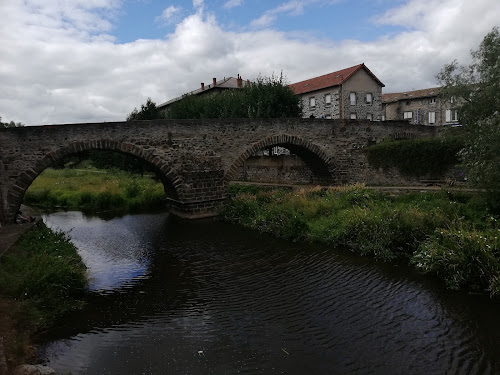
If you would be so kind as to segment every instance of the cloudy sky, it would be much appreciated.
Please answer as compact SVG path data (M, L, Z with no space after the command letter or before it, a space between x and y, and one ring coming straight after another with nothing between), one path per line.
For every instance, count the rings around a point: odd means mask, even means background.
M283 72L290 84L364 62L385 85L384 92L395 92L436 86L435 76L444 64L456 59L464 63L470 62L470 50L476 48L486 33L500 24L500 0L191 0L0 0L0 57L0 115L3 121L20 121L27 125L84 122L120 121L149 97L158 104L199 87L201 82L211 83L213 77L219 79L240 74L245 80Z

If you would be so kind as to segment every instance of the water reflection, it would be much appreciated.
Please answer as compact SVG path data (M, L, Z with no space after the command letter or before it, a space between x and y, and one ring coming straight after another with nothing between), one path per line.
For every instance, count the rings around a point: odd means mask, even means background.
M447 293L438 284L413 274L404 266L378 265L372 261L322 247L284 242L236 227L211 221L184 222L169 218L167 214L126 216L105 222L95 218L85 218L76 212L47 215L46 221L66 231L72 228L70 235L90 268L95 292L86 309L62 320L45 337L46 345L42 353L56 370L76 374L168 373L201 374L263 373L281 374L486 374L500 371L500 352L495 343L500 337L500 328L496 318L500 307L483 297Z

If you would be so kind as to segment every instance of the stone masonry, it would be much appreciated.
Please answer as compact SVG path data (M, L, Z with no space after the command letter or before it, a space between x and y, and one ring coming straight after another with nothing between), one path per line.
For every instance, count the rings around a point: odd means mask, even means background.
M373 172L367 162L363 148L389 137L396 139L429 136L435 136L435 128L408 124L403 121L378 122L341 120L301 119L217 119L213 120L159 120L128 122L72 124L0 129L0 224L11 223L23 200L25 192L39 174L65 156L93 149L116 151L133 155L154 166L163 183L166 193L172 204L171 212L182 217L195 218L214 215L217 209L226 198L228 182L235 178L244 161L261 149L273 146L283 146L301 158L314 175L313 183L330 184L345 184L359 182L371 183Z

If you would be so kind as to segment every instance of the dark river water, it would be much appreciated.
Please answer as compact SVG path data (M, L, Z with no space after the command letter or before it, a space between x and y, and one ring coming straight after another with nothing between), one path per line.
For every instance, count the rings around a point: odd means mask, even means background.
M439 282L417 275L404 265L381 264L324 246L287 242L234 226L210 220L189 222L174 219L167 214L130 215L105 221L96 217L86 217L77 211L46 215L44 219L49 226L68 232L89 269L92 293L86 308L55 323L42 339L40 354L57 373L88 374L496 374L500 374L500 305L483 296L474 296L446 291Z

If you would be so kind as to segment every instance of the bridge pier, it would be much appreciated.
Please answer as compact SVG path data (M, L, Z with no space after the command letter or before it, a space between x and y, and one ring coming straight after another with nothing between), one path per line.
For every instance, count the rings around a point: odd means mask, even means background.
M209 201L191 202L189 203L176 201L172 199L169 199L170 203L170 213L176 216L187 219L197 219L213 217L217 215L218 211L226 198L221 198L221 199Z

